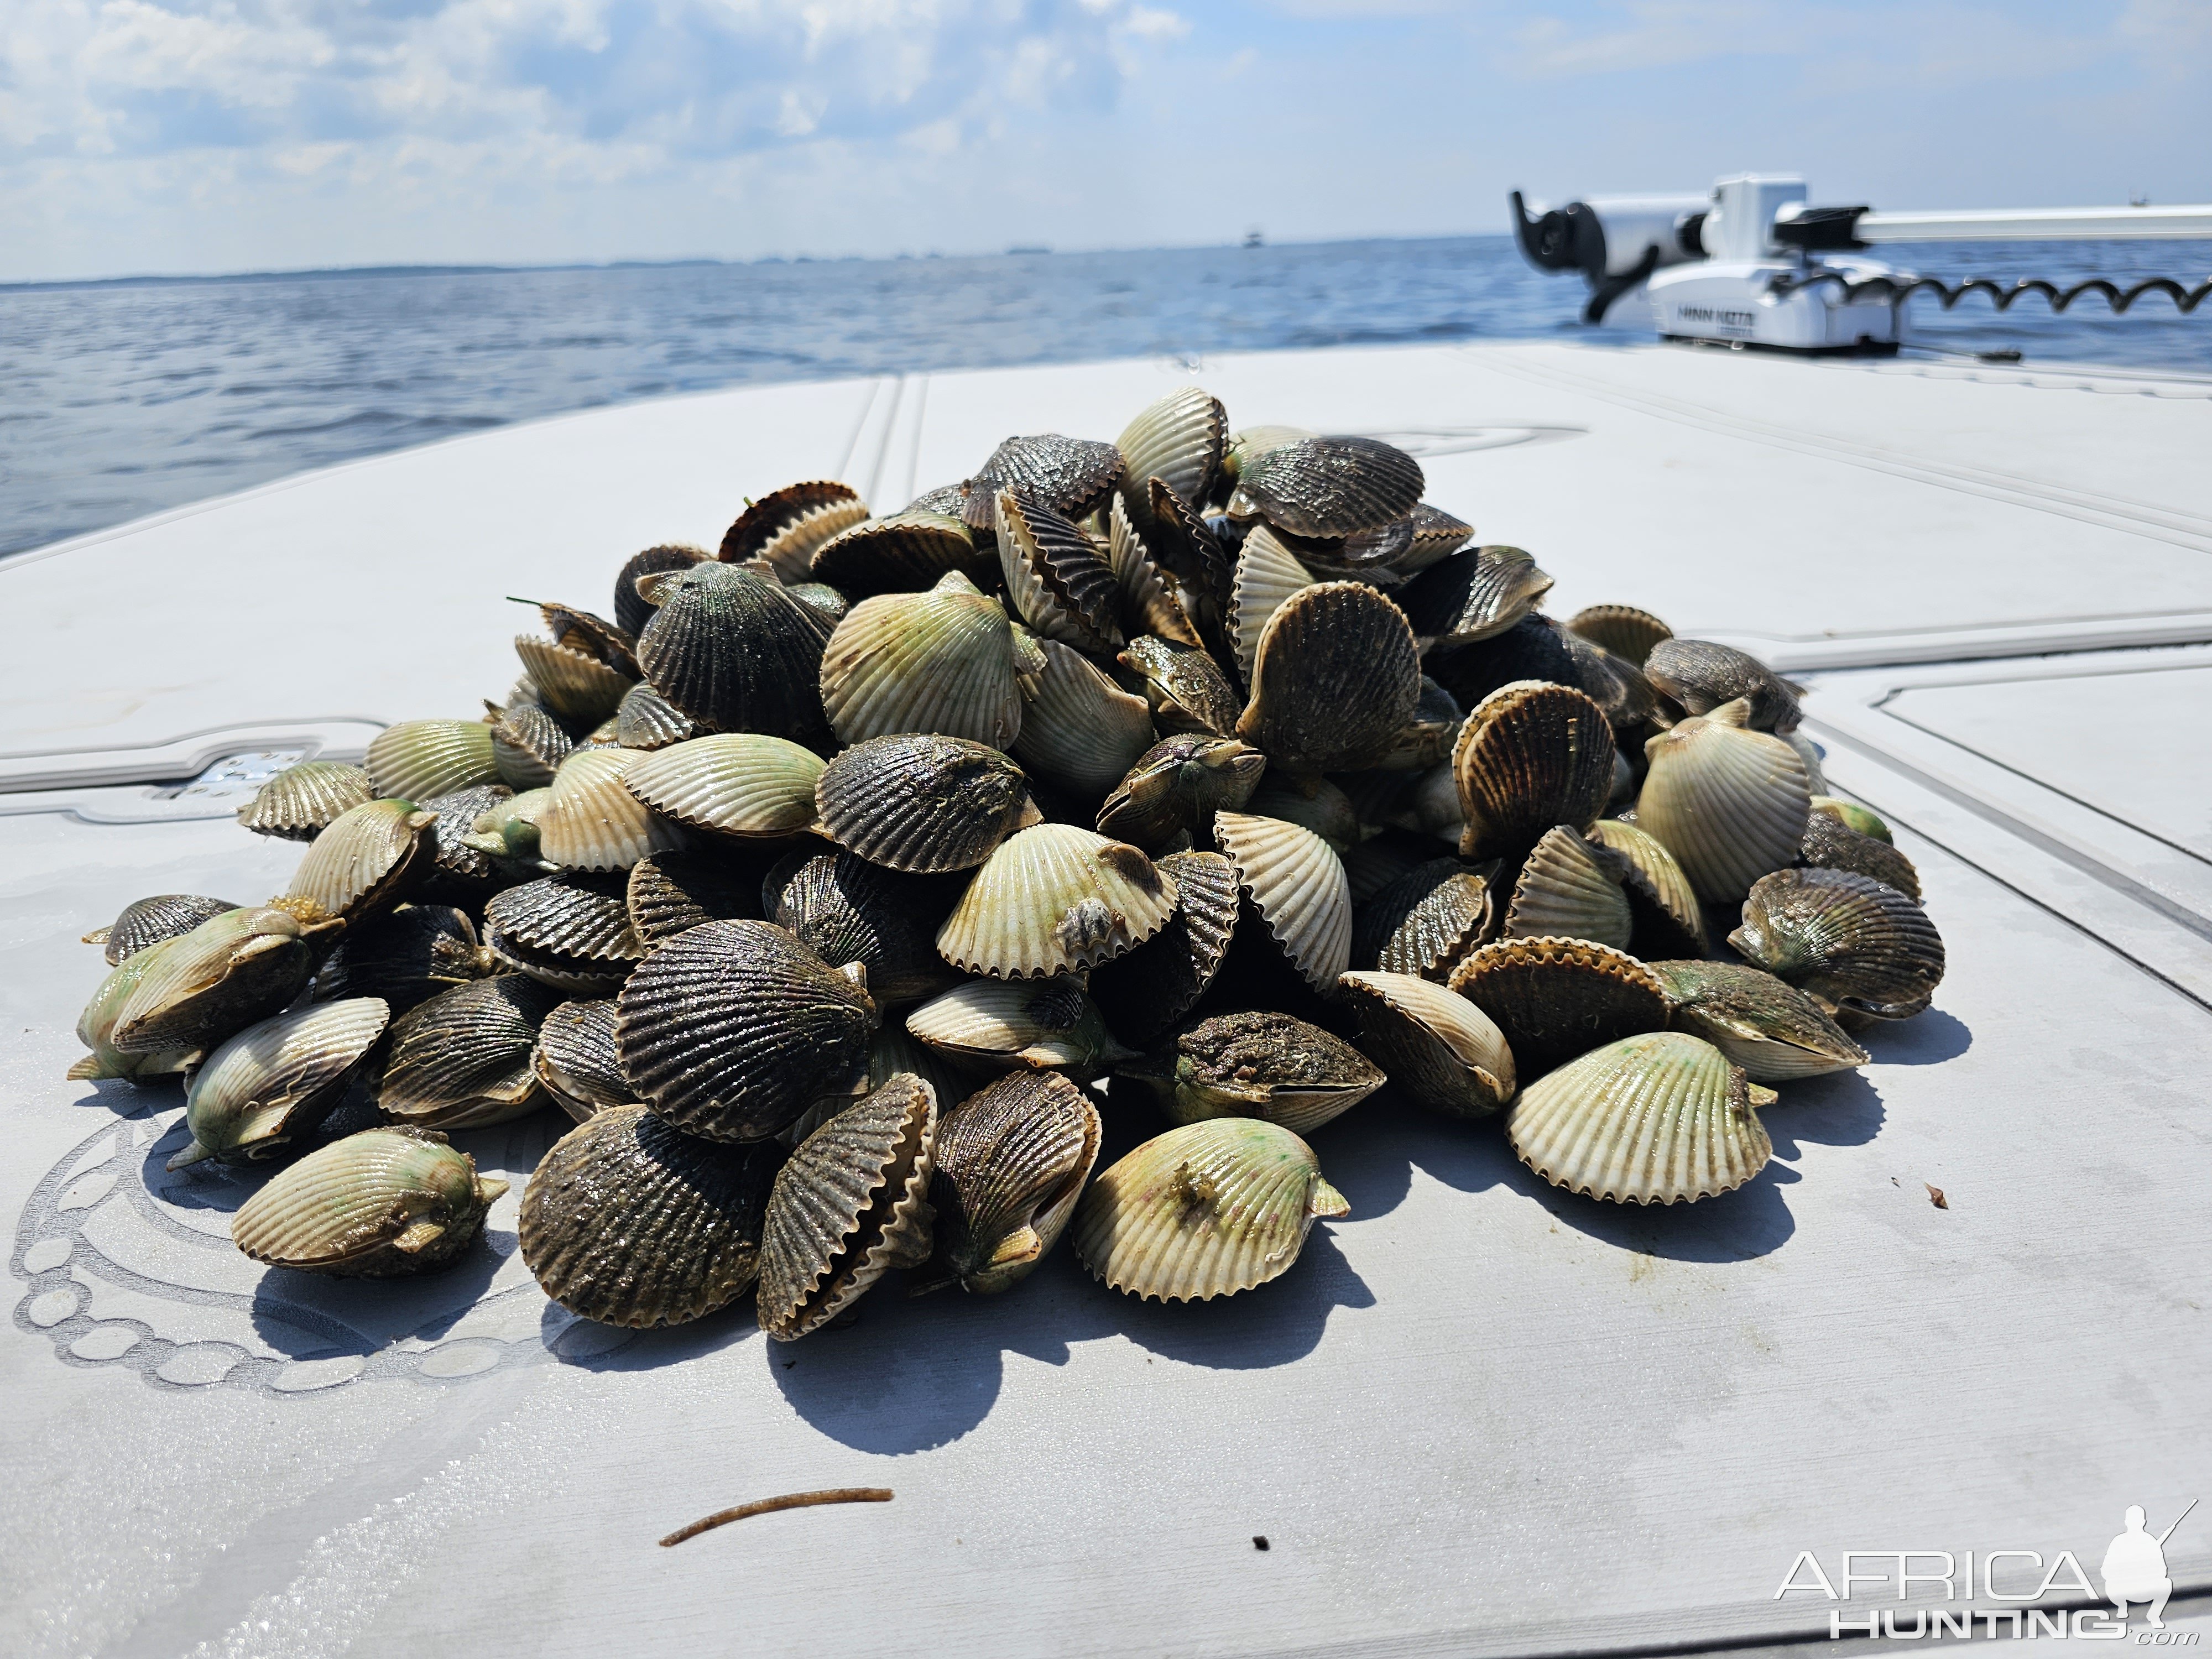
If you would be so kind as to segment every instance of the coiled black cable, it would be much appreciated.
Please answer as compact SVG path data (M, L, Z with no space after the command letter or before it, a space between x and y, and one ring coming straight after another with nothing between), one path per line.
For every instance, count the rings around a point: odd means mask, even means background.
M1840 287L1846 302L1867 295L1899 305L1918 292L1933 292L1947 312L1971 294L1985 294L2002 313L2024 295L2036 293L2045 298L2055 313L2063 313L2077 299L2092 293L2103 295L2113 314L2124 314L2136 301L2153 293L2169 296L2183 316L2193 313L2212 293L2212 277L2188 289L2169 277L2149 278L2124 289L2105 278L2092 278L2063 289L2042 278L2025 278L2007 288L1990 279L1973 277L1954 288L1936 277L1922 276L1902 280L1884 275L1855 280L1838 271L1823 270L1802 277L1789 272L1778 274L1770 283L1770 290L1778 295L1831 283Z

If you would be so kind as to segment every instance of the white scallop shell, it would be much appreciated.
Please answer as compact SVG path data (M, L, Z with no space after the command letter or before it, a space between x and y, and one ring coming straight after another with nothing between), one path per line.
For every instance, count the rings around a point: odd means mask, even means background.
M653 811L623 784L629 767L650 758L648 752L602 746L580 749L564 761L555 778L547 805L538 817L540 854L546 860L569 868L604 871L629 868L653 853L682 846L683 834L676 825Z
M1282 820L1224 811L1215 815L1217 844L1236 867L1237 877L1272 934L1310 985L1326 993L1349 964L1352 919L1349 882L1340 859L1327 842L1311 831Z
M1146 940L1164 927L1178 900L1175 884L1139 849L1076 826L1048 822L1018 831L992 853L936 937L940 955L965 971L1008 978L1042 975L1093 967Z

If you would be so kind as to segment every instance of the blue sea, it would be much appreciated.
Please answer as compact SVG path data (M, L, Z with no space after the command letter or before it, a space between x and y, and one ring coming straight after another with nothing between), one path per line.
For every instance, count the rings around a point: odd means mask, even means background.
M518 269L397 269L0 287L0 556L319 466L529 417L736 384L1155 354L1580 336L1581 279L1532 270L1505 237L963 258ZM2067 361L2212 372L2212 302L2185 319L2164 299L2148 299L2118 319L2092 298L2057 317L2032 297L2001 315L1978 297L1947 313L1925 297L1911 305L1917 337L1945 351L2019 350L2028 362ZM2203 279L2212 261L2207 244L2073 244L1884 249L1892 264L1956 281L1966 276Z

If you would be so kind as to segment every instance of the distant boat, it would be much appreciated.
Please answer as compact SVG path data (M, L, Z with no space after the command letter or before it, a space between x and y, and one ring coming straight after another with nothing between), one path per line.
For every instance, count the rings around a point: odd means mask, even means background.
M1257 249L1265 246L1262 232L1257 228L1246 232L1242 246L1247 249Z
M1048 255L1052 251L1048 245L1018 245L1008 247L1007 252L1009 256L1039 255Z

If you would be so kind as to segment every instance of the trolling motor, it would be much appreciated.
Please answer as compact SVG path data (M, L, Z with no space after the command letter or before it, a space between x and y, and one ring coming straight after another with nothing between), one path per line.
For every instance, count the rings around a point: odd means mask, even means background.
M1595 325L1638 290L1662 337L1820 353L1893 354L1903 338L1904 302L1915 292L1935 292L1948 310L1968 293L1986 293L2002 311L2026 293L2039 293L2059 312L2085 294L2099 293L2117 313L2148 293L2166 294L2185 315L2212 295L2212 277L2190 289L2163 276L2123 288L2098 277L2063 289L2036 277L2004 286L1980 278L1954 287L1856 255L1881 241L2212 239L2212 206L2128 207L1954 212L1879 213L1865 206L1810 207L1802 178L1747 173L1717 180L1710 196L1600 197L1532 212L1518 190L1510 196L1517 241L1525 258L1540 270L1581 271L1591 289L1582 319Z

